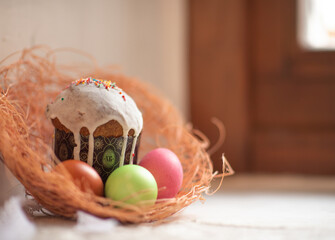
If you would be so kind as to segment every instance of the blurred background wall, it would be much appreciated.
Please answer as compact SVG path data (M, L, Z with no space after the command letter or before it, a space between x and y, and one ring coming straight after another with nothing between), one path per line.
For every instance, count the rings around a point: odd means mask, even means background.
M72 47L85 51L95 57L100 65L109 65L114 64L120 66L124 74L136 77L157 87L181 111L184 116L188 117L187 67L186 68L187 5L185 0L171 0L167 1L145 0L138 1L134 0L59 0L55 1L49 0L0 0L0 55L1 59L13 52L39 44L44 44L54 48Z

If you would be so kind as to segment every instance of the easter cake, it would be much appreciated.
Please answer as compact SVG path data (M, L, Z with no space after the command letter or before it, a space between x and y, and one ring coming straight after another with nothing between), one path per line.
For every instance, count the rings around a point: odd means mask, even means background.
M62 161L73 159L84 161L97 170L103 181L105 182L110 173L120 166L130 163L136 163L138 150L143 123L142 115L133 99L113 83L107 80L95 79L90 77L80 79L73 82L57 96L54 102L47 105L46 114L51 121L55 128L54 143L54 151L56 156Z

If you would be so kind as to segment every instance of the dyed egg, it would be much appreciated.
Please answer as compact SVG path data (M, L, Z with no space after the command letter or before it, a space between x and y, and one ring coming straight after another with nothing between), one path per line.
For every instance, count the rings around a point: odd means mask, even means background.
M112 199L112 200L119 201L129 204L148 206L153 205L156 201L158 189L157 188L157 184L154 177L149 171L142 167L137 165L125 165L118 168L113 172L111 173L106 182L105 187L105 196Z
M101 178L95 169L90 166L86 163L79 160L66 160L55 167L56 172L60 167L60 165L64 166L69 173L72 177L74 181L74 182L81 190L85 192L92 191L95 195L102 196L103 196L103 194L104 186Z
M178 158L175 153L168 149L164 148L158 148L151 151L144 156L140 162L139 166L142 166L151 172L155 178L158 186L158 199L167 198L172 198L176 196L181 187L183 179L183 171L182 166Z

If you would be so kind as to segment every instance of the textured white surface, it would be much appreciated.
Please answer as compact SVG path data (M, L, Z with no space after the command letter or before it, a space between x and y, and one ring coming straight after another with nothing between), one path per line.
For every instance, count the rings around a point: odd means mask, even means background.
M161 224L145 224L137 226L130 225L126 226L118 225L103 232L79 231L75 222L57 218L36 218L37 234L34 239L71 239L75 240L88 239L123 239L147 239L177 240L182 239L284 239L334 239L335 233L335 177L270 176L235 176L225 179L223 188L216 194L207 198L205 204L198 202L190 206L180 213L171 218L172 221Z
M238 175L224 179L222 190L212 196L208 196L205 203L198 202L193 204L180 213L170 218L168 222L158 225L154 223L150 224L121 226L112 220L104 221L83 213L79 213L80 217L78 222L52 217L37 217L33 219L36 227L36 235L29 235L27 231L23 239L51 240L56 239L66 239L77 240L86 239L112 240L122 239L144 239L148 240L153 239L213 239L302 239L306 240L313 239L334 239L335 233L335 177L284 176ZM1 221L0 229L5 229L7 233L1 232L15 239L18 233L14 229L22 229L27 222L22 216L21 209L13 209L7 222ZM2 208L1 216L5 215Z
M102 233L110 231L112 231L118 224L117 220L113 219L106 219L108 220L98 218L87 213L80 211L79 210L77 214L78 216L77 223L74 229L78 231L78 232L89 233Z
M33 223L29 221L21 207L21 199L18 197L13 197L6 202L0 213L0 239L5 240L30 240L35 236L36 232L36 227Z

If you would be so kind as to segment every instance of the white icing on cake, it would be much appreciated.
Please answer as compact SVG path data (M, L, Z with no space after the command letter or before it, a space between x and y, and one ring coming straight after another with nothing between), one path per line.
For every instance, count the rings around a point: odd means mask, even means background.
M135 149L134 144L136 144L137 137L141 133L143 125L143 120L142 115L132 98L127 95L123 90L117 87L109 81L88 78L75 81L66 89L59 94L55 100L55 102L48 105L46 110L46 114L49 119L53 119L58 118L60 122L74 134L74 139L77 146L74 149L74 158L79 160L80 144L80 129L86 127L89 131L89 147L87 164L93 166L94 139L93 134L97 127L115 119L123 128L123 135L124 139L120 161L120 167L124 164L125 151L128 138L128 133L130 129L134 129L134 140L130 157L130 162L132 163L133 154Z

